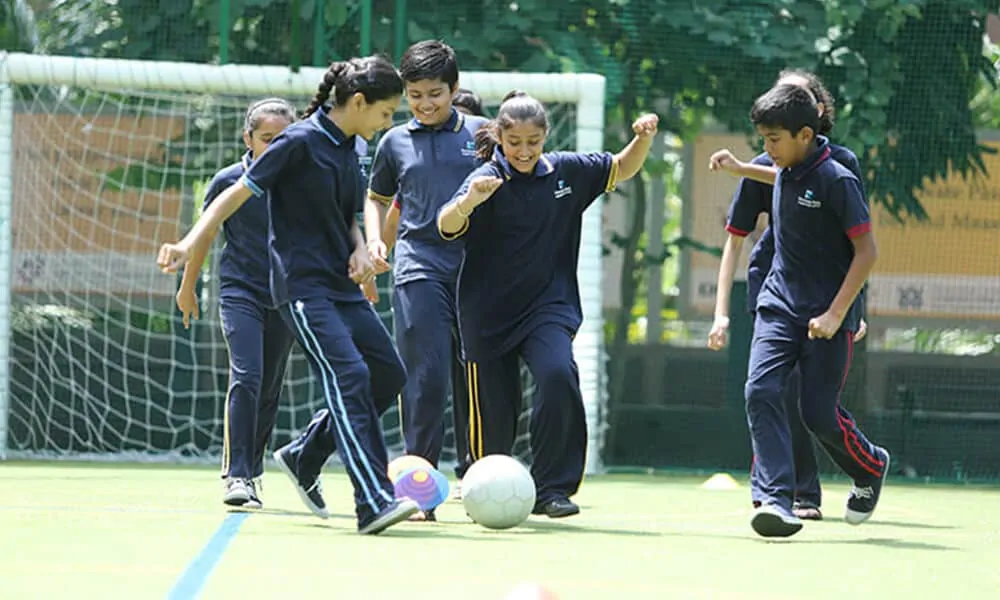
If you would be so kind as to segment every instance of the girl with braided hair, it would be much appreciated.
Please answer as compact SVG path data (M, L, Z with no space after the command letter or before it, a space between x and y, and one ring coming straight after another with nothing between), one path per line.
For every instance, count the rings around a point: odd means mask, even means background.
M401 389L406 374L389 334L358 286L369 282L375 274L356 215L361 210L365 187L356 147L390 125L392 116L400 103L404 84L392 64L383 57L365 57L331 64L301 121L286 128L250 166L240 179L219 195L181 242L162 245L158 258L160 268L171 273L189 260L194 249L212 237L217 227L253 196L267 193L269 214L269 255L271 299L309 361L327 405L309 427L326 451L338 450L353 485L359 534L376 534L416 513L420 508L412 499L396 499L387 471L387 453L374 397L385 392L373 390L373 380L383 387ZM293 444L275 452L280 467L294 480L301 499L319 516L328 516L320 493L318 476L321 466L297 451Z

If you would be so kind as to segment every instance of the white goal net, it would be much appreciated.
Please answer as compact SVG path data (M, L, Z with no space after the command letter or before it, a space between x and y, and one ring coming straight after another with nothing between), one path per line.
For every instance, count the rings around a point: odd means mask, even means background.
M240 133L246 104L261 96L277 94L303 107L322 77L322 69L249 66L222 66L0 54L0 457L192 461L214 460L222 450L222 419L229 363L218 317L214 263L207 266L201 284L201 320L185 331L173 304L178 278L159 274L154 262L159 243L176 239L191 225L207 182L218 169L235 161L242 152ZM489 73L463 73L462 85L479 93L490 110L512 88L524 89L548 104L553 125L548 149L600 150L603 144L604 80L597 75ZM580 274L585 323L575 342L589 429L588 473L598 472L605 426L600 201L585 215ZM273 443L283 443L303 428L322 401L300 353L296 349L290 363ZM403 449L395 410L384 418L386 436L393 453ZM385 280L380 308L391 327L389 292ZM514 452L527 459L526 426ZM455 459L449 424L444 460ZM526 376L525 426L532 385Z

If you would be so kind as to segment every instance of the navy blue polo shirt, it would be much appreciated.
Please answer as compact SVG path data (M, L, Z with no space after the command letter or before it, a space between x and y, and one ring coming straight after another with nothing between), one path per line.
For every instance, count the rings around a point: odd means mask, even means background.
M758 299L758 309L767 309L786 315L799 325L806 326L809 320L826 312L841 286L854 257L854 249L851 239L871 231L869 209L861 183L851 170L831 158L831 147L825 138L820 138L818 148L799 165L779 170L774 191L772 210L772 225L775 251L772 266L765 280ZM842 329L856 332L861 316L861 302L856 300L843 321Z
M350 231L362 206L364 185L359 156L360 146L353 137L347 137L326 115L326 107L304 120L290 125L270 143L266 151L251 164L241 181L256 194L269 193L271 292L276 307L295 299L322 297L340 301L364 299L359 287L348 275L348 259L356 247Z
M462 243L444 241L438 233L436 221L439 210L452 196L467 176L479 163L475 156L475 132L488 121L483 117L467 116L452 108L449 120L437 127L427 127L415 119L391 129L381 139L373 161L368 193L370 197L387 205L395 200L399 207L400 214L394 258L394 281L397 285L420 279L428 279L454 283L462 257Z
M505 181L487 201L475 209L465 229L452 237L465 236L465 250L458 281L459 322L466 358L476 361L498 357L516 347L537 326L544 323L561 324L575 334L582 321L577 275L583 213L598 196L615 188L618 166L611 153L578 153L560 152L543 154L531 175L521 174L512 168L498 148L492 159L472 172L455 195L454 200L466 194L471 179L481 176L499 176Z
M767 214L770 222L773 186L748 178L741 178L739 182L729 209L726 226L726 231L736 236L746 237L755 229L760 213ZM770 269L774 254L774 237L769 225L752 249L750 256L747 282L748 309L751 313L756 310L757 300L762 284ZM829 143L832 158L849 169L859 180L863 180L859 163L854 153L845 147ZM773 162L767 154L763 153L753 158L751 164L773 167Z
M269 223L266 195L254 195L223 223L224 244L219 261L220 298L241 297L265 306L270 306L272 302L269 289L268 231ZM240 161L221 170L214 176L207 189L203 206L204 211L225 190L240 179L253 159L248 151Z

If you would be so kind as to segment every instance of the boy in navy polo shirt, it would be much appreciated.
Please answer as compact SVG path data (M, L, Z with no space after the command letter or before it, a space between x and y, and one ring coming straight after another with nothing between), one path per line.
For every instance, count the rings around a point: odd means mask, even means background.
M446 402L451 387L456 437L467 436L467 398L463 364L455 364L461 355L455 309L455 288L462 249L461 243L442 240L437 231L436 220L438 211L478 164L475 154L475 133L487 119L463 114L452 106L459 75L454 49L438 41L425 41L412 45L403 55L400 69L413 119L388 131L382 138L373 161L365 212L370 254L377 268L387 269L387 246L381 238L387 208L394 203L399 207L399 222L395 247L393 309L396 343L409 374L399 402L406 453L421 456L437 467L443 443ZM459 455L458 476L463 476L467 457ZM424 516L433 521L433 511Z
M441 209L437 224L444 239L466 238L458 286L459 317L470 382L470 449L474 460L493 453L511 454L522 404L518 359L524 359L537 385L530 422L532 473L538 491L534 513L556 518L577 514L580 508L570 500L582 482L588 430L571 343L582 321L577 274L583 212L596 198L638 173L648 153L658 120L654 114L641 117L632 125L636 136L620 153L542 153L549 122L542 103L517 91L510 93L499 108L497 118L477 133L477 153L487 162L472 172L450 202Z
M720 350L725 346L729 319L730 294L736 265L745 238L755 229L760 213L770 216L774 181L777 171L768 155L764 153L756 157L748 164L740 161L728 150L719 150L710 157L710 171L724 170L741 177L728 212L726 227L728 233L720 266L716 296L715 319L707 341L709 349ZM796 484L793 513L801 519L819 520L823 517L820 509L822 497L816 454L812 438L802 421L799 406L799 369L794 368L786 384L784 399L791 432L796 478ZM779 76L776 85L785 83L799 86L809 91L816 103L820 114L819 134L827 137L833 129L835 105L832 95L817 76L807 71L785 70ZM751 251L747 281L748 311L755 314L758 294L764 279L770 269L774 251L773 231L768 227ZM831 158L845 166L861 181L860 166L854 153L842 146L830 144ZM751 495L755 507L761 504L755 468L751 467ZM866 327L863 319L854 341L864 338Z
M222 472L225 504L246 508L262 508L255 479L263 475L263 455L275 421L288 357L294 338L270 300L269 286L267 197L261 194L252 198L223 223L225 243L219 262L220 314L230 358L230 376L224 411ZM248 150L241 160L219 171L213 178L206 192L203 211L225 190L240 179L255 157L261 155L272 140L291 123L296 122L296 110L281 98L269 98L250 104L245 117L243 138ZM198 318L198 301L195 293L198 275L213 242L209 240L195 249L185 268L176 300L187 329L191 316Z
M329 409L330 431L353 485L359 534L376 534L416 513L420 507L409 498L395 499L393 486L386 475L387 452L372 391L371 378L405 380L405 371L377 314L358 288L375 276L364 238L355 216L361 209L364 187L354 136L368 138L389 125L401 98L403 83L391 63L380 56L332 63L302 120L279 135L237 183L223 191L179 244L163 244L157 261L163 270L174 271L190 257L191 249L212 236L218 226L253 195L269 191L271 296L309 361ZM304 475L294 457L280 451L276 455L280 466L291 478L305 501L316 486L315 474ZM366 359L383 358L383 373L374 374Z
M828 140L815 134L819 126L818 108L811 94L800 86L783 84L758 98L751 111L751 120L764 141L765 149L779 170L774 189L772 212L775 256L759 295L746 389L747 409L761 504L750 521L753 529L763 537L786 537L800 531L802 523L792 512L795 478L788 420L783 401L785 381L796 365L801 369L802 420L836 463L855 481L847 502L845 518L850 524L861 524L874 513L889 466L889 453L866 439L848 412L839 406L839 396L850 364L854 333L860 323L860 305L856 300L878 256L861 183L851 171L832 159Z

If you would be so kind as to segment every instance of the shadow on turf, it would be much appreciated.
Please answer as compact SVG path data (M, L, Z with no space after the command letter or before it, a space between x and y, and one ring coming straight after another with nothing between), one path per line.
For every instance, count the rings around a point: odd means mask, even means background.
M943 551L954 551L959 550L959 548L937 544L913 541L906 541L893 538L864 538L866 539L838 540L820 540L814 539L797 541L790 541L790 543L821 544L854 545L867 545L898 549L926 550Z
M901 528L939 530L945 530L956 529L956 526L920 523L914 522L876 520L874 521L869 521L864 524L864 527L876 526L897 527Z

